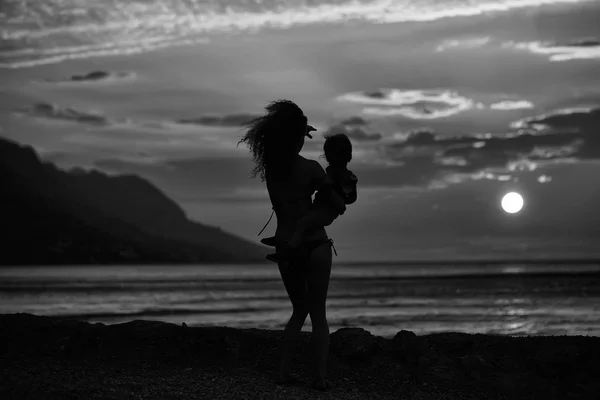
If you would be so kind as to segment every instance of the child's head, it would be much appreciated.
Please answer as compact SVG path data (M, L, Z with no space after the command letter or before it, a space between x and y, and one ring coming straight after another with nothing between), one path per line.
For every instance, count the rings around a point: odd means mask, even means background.
M352 145L348 137L344 134L340 133L340 134L329 135L325 136L324 151L326 159L330 165L337 166L343 166L352 160Z

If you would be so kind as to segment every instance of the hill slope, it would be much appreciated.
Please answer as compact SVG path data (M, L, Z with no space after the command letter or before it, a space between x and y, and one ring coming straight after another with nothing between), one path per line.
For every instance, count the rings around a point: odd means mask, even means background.
M267 249L215 228L188 220L184 212L177 204L149 182L135 175L109 176L96 170L88 172L78 169L69 172L60 170L50 163L42 162L32 148L4 139L0 139L0 215L3 250L0 259L1 265L34 264L191 262L262 262Z

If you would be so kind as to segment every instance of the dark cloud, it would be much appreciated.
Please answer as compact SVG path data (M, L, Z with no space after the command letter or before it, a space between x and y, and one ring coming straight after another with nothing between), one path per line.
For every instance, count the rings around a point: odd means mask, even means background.
M576 132L583 133L597 131L600 124L600 108L595 109L567 110L562 112L546 114L544 115L526 118L516 122L513 126L518 127L527 127L537 129L543 127L548 129L561 130L569 128Z
M444 156L461 157L468 159L476 157L483 158L490 157L496 154L503 154L508 159L530 154L537 148L548 149L557 148L561 148L565 146L573 146L573 151L575 151L580 139L577 135L573 135L568 133L534 135L526 133L514 137L502 138L494 138L484 139L477 141L477 145L458 146L452 147L444 151ZM538 159L541 157L533 157Z
M581 38L568 41L544 42L540 42L518 43L510 42L505 45L529 51L536 54L548 55L551 61L567 61L579 59L595 59L600 57L600 40L597 38Z
M597 38L581 38L579 39L575 39L570 41L562 42L554 42L547 47L596 47L600 46L600 40Z
M372 132L366 127L369 122L360 117L356 116L342 121L330 127L325 131L323 135L329 135L342 133L347 135L351 139L358 141L377 141L381 139L382 135L376 132Z
M344 133L351 139L358 141L379 141L383 136L379 133L367 133L364 129L358 128L349 128L351 129L346 129Z
M387 97L387 93L385 93L385 91L378 89L377 90L371 91L367 91L363 92L364 96L371 98L378 99L384 99Z
M359 116L354 116L340 122L340 124L347 125L345 126L354 125L367 125L368 121Z
M552 160L573 159L600 159L600 139L597 131L600 121L600 108L583 111L561 112L528 118L519 122L520 130L510 133L503 137L493 136L462 136L450 138L441 137L428 130L422 130L411 133L405 141L382 145L380 149L386 159L395 162L400 162L404 171L401 181L409 184L430 182L443 176L455 173L466 174L480 172L489 168L500 169L507 169L510 163L525 161L535 163Z
M112 121L102 114L81 110L71 107L62 107L49 103L37 103L33 105L34 106L17 109L16 113L24 115L29 115L35 117L69 121L98 126L104 126L109 125Z
M88 73L79 75L80 74L73 75L65 79L54 80L48 81L51 82L63 83L68 82L106 82L126 79L130 79L135 77L135 73L131 72L105 71L101 70L97 70Z
M406 141L400 144L401 146L410 145L423 145L432 144L436 142L435 134L431 131L427 130L416 130L418 131L411 132Z
M256 118L262 116L255 114L246 114L242 113L240 114L231 114L222 116L214 115L209 115L193 118L180 119L175 122L185 124L190 124L207 126L226 127L244 127L247 123Z
M18 108L15 112L22 115L28 115L34 117L68 121L97 126L105 126L119 124L133 124L134 126L152 128L160 128L164 127L164 121L137 121L130 119L119 119L111 118L98 112L82 110L72 107L65 107L49 103L40 102L28 107ZM260 116L256 114L241 114L217 115L207 115L195 118L187 118L176 120L175 123L182 124L199 125L213 127L243 127L252 120Z
M350 166L352 170L359 178L361 187L401 187L405 186L420 187L426 186L433 180L441 176L445 172L433 162L432 157L423 156L421 157L414 157L405 161L402 165L398 165L382 166L375 168L355 163Z

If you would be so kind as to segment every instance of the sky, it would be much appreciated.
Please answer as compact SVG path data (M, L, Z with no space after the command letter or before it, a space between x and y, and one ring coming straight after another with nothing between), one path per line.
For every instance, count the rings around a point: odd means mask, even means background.
M287 3L184 1L80 2L57 0L44 9L32 1L10 1L0 16L2 30L0 53L0 135L34 147L43 158L65 168L98 169L110 174L135 173L148 179L180 204L190 219L216 226L253 242L272 211L264 183L249 176L253 165L248 149L236 144L243 135L243 122L262 114L269 100L295 100L318 130L306 144L301 154L327 165L322 157L323 133L344 132L352 139L355 154L349 168L359 177L358 199L328 230L339 254L335 261L367 261L599 257L600 253L599 173L600 77L600 4L596 1L472 1L360 2L332 1ZM513 215L503 211L500 204L503 195L514 190L524 197L524 209ZM273 220L263 235L272 235L276 226Z

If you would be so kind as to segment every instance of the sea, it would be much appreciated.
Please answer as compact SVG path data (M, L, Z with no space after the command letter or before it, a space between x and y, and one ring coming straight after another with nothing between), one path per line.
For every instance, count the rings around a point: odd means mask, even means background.
M361 327L378 336L393 337L399 330L408 330L420 335L441 332L483 333L515 336L538 335L577 335L600 336L600 264L529 264L525 263L412 265L395 263L334 264L328 293L327 310L331 332L344 327ZM226 326L244 328L282 329L290 316L292 308L275 265L206 265L9 267L0 269L0 313L29 313L113 324L136 320L153 320L192 326ZM302 329L310 331L310 318Z

